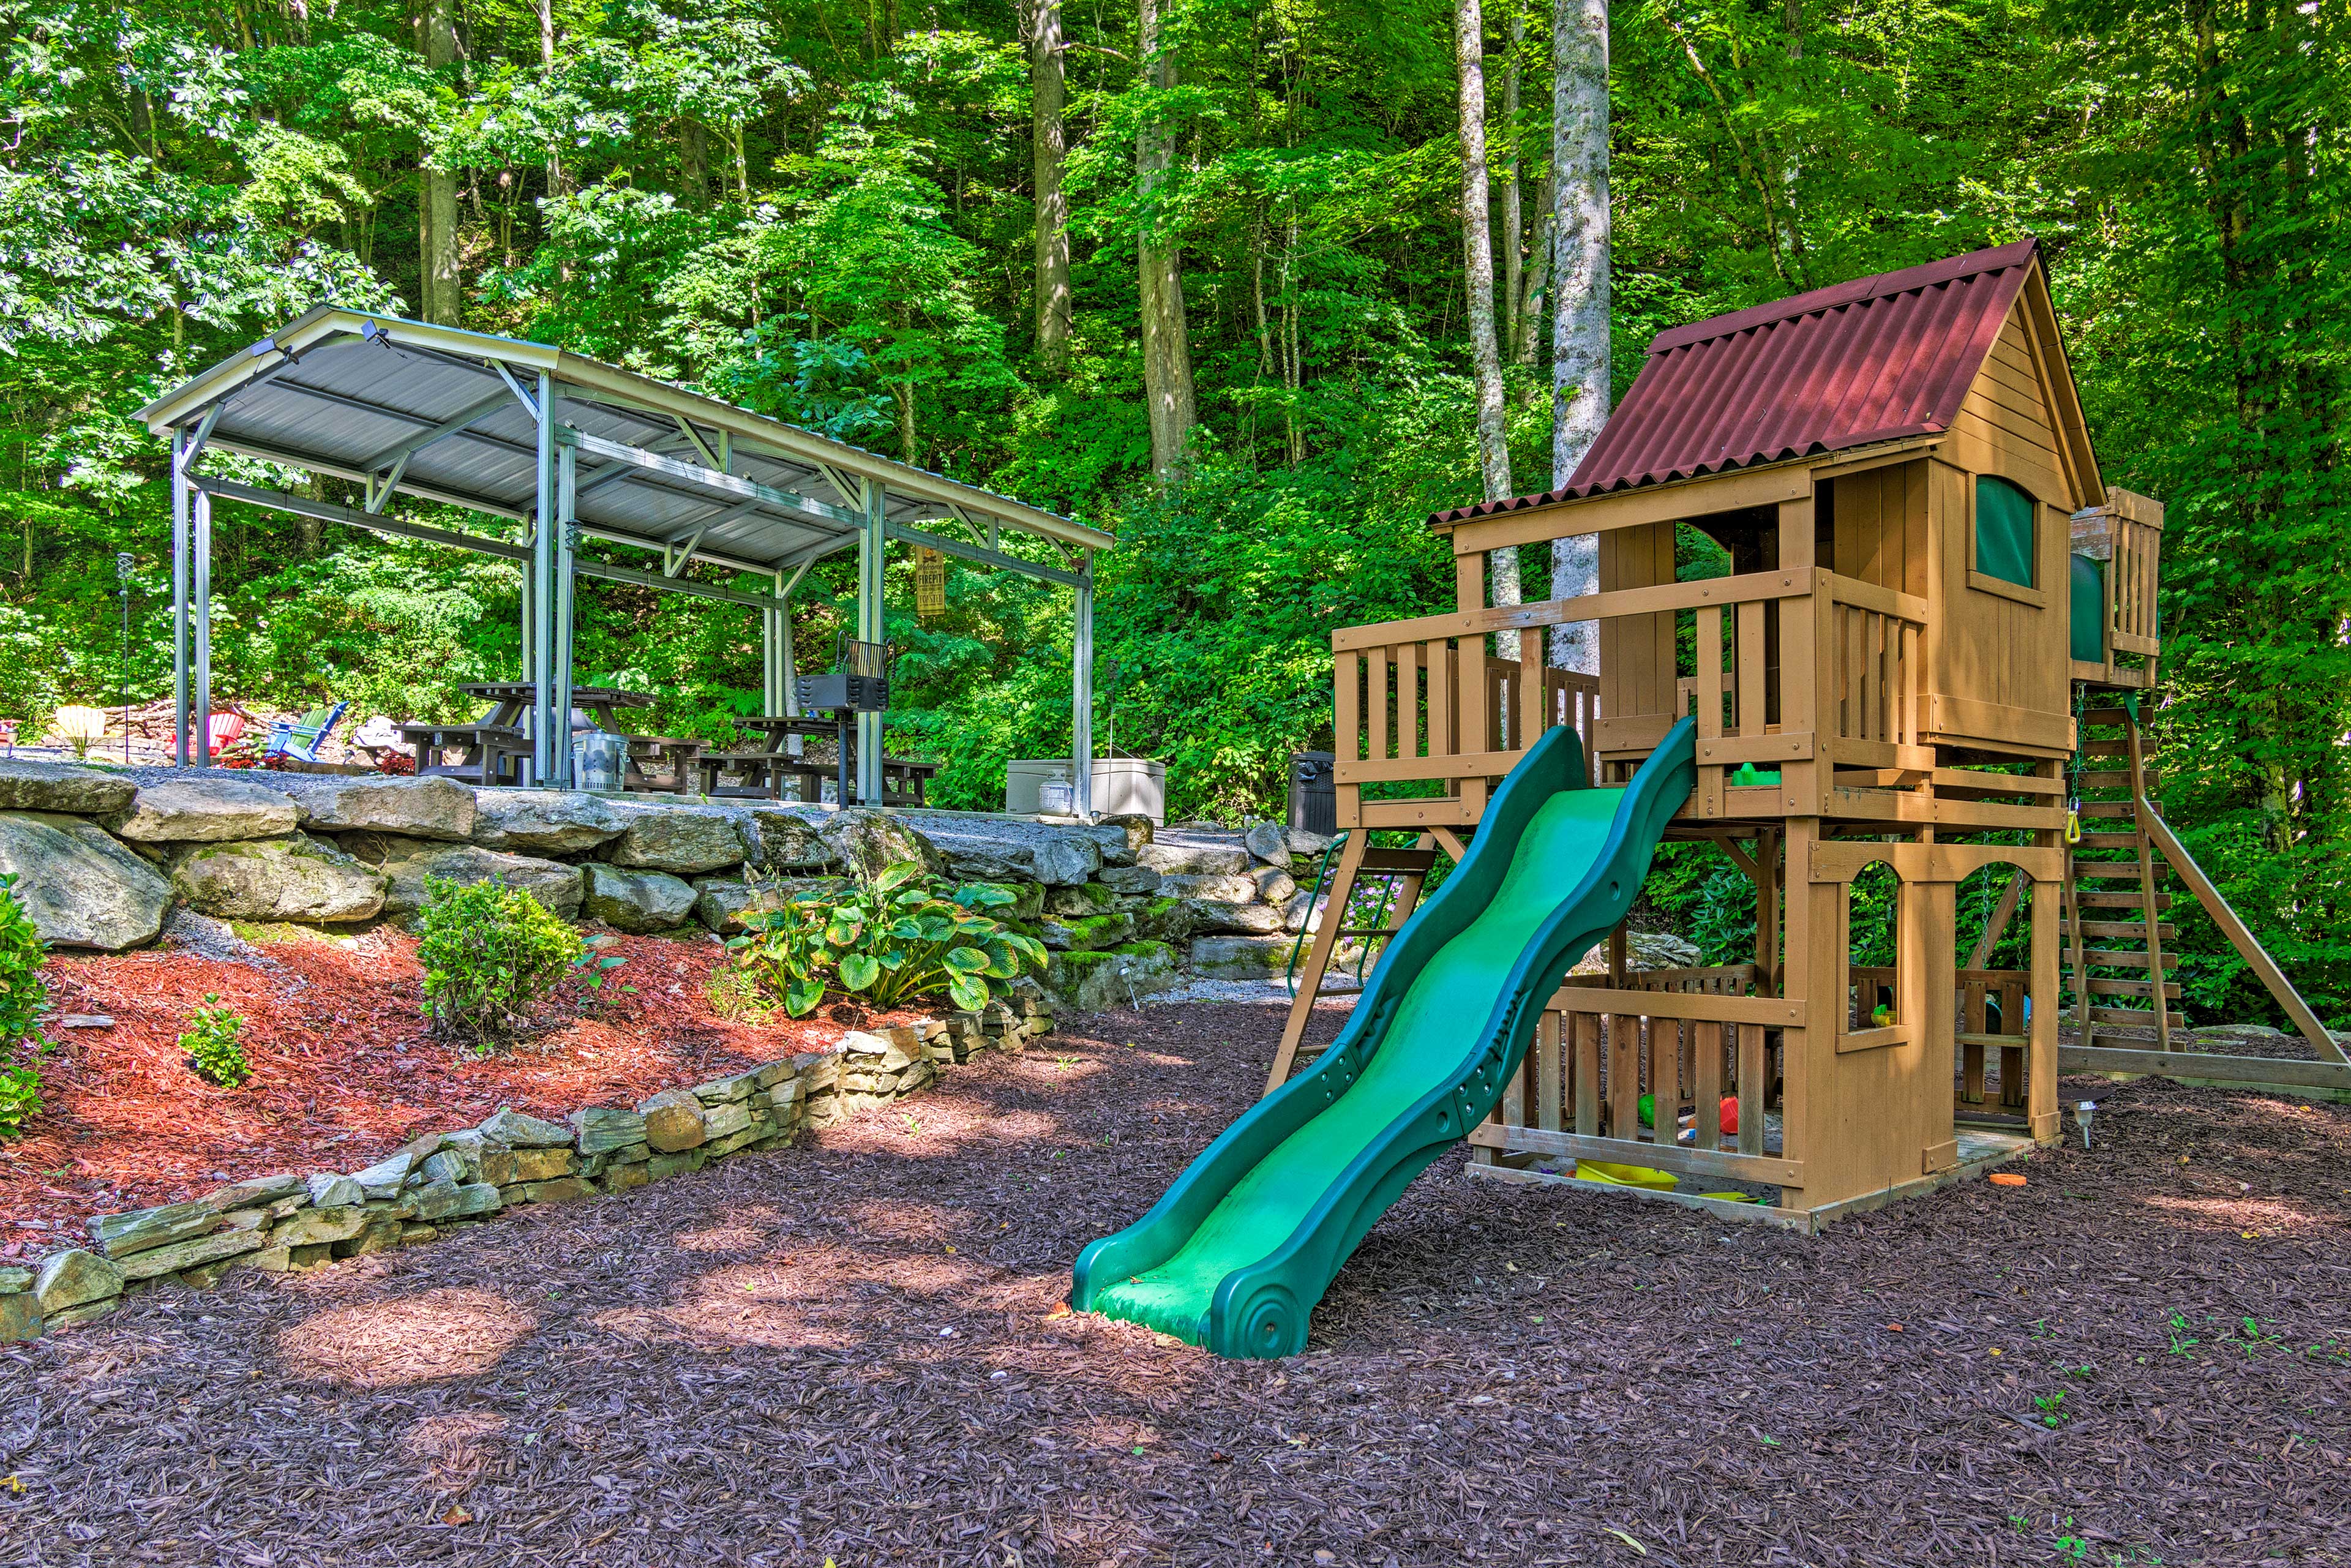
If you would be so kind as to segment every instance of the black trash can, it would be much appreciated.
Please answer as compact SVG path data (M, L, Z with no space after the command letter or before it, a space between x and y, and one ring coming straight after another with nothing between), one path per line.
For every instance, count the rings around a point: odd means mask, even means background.
M1333 753L1301 752L1291 754L1288 821L1290 828L1326 836L1337 833Z

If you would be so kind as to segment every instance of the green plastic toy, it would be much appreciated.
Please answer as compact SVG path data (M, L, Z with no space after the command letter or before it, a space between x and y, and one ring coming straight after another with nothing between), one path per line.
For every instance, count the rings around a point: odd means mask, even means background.
M1531 747L1492 799L1465 861L1386 946L1349 1022L1312 1067L1251 1108L1209 1145L1142 1220L1082 1249L1074 1266L1071 1306L1144 1324L1230 1357L1276 1357L1303 1350L1311 1312L1364 1234L1414 1178L1489 1114L1522 1059L1559 976L1628 913L1667 822L1695 785L1695 718L1683 717L1623 789L1592 789L1577 736L1555 727Z

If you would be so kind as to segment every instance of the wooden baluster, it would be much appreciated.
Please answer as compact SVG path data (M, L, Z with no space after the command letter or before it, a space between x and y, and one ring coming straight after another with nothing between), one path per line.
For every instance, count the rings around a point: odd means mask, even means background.
M1393 650L1382 647L1369 650L1367 654L1370 674L1367 734L1370 758L1374 760L1386 760L1392 756L1389 747L1389 669Z
M1543 630L1535 628L1519 633L1520 721L1514 721L1514 748L1522 750L1534 745L1549 728L1549 684L1544 662Z
M1428 640L1423 650L1423 661L1426 674L1427 698L1427 755L1433 758L1452 755L1453 749L1451 732L1452 698L1451 695L1452 667L1450 643L1447 638Z
M1579 1135L1593 1136L1600 1134L1601 1068L1601 1017L1594 1013L1576 1012L1570 1015L1573 1060L1573 1129Z
M1396 755L1401 758L1416 758L1423 755L1419 746L1420 710L1418 674L1416 665L1418 644L1407 643L1395 647Z
M1362 673L1360 657L1354 651L1337 653L1334 664L1334 757L1341 763L1362 760L1360 714ZM1360 824L1360 785L1340 784L1334 786L1336 821L1343 830Z
M1668 1148L1674 1145L1679 1094L1677 1072L1680 1035L1679 1019L1650 1019L1647 1029L1649 1087L1653 1104L1652 1132L1655 1142Z
M1534 1124L1544 1130L1561 1131L1563 1103L1562 1031L1563 1014L1548 1009L1539 1018L1536 1054Z
M1694 1081L1695 1146L1707 1151L1719 1148L1719 1103L1721 1099L1725 1046L1722 1023L1702 1019L1696 1024L1696 1051Z
M1743 737L1759 737L1764 734L1767 721L1765 602L1750 601L1737 606L1736 695L1734 712L1736 733Z
M2001 1048L2001 1065L2002 1085L2001 1104L2003 1109L2022 1111L2027 1103L2026 1051L2022 1046ZM2005 1035L2023 1036L2027 1033L2022 1021L2022 980L2011 978L2001 982L2001 1032Z
M1769 1086L1766 1078L1767 1068L1763 1026L1752 1024L1736 1024L1736 1061L1735 1073L1738 1113L1737 1149L1741 1154L1761 1155L1765 1152L1764 1114Z
M1609 1015L1609 1069L1606 1087L1609 1115L1608 1135L1625 1140L1637 1140L1639 1130L1638 1117L1640 1034L1640 1020L1636 1016Z
M1489 676L1485 638L1479 636L1462 636L1457 643L1454 689L1459 701L1455 718L1455 755L1489 749L1491 723L1487 703ZM1466 808L1481 816L1489 789L1486 779L1462 779L1459 792Z
M1697 732L1701 759L1698 768L1698 807L1700 815L1718 818L1726 815L1725 768L1706 758L1706 742L1719 739L1723 734L1722 611L1719 605L1700 606L1696 612Z

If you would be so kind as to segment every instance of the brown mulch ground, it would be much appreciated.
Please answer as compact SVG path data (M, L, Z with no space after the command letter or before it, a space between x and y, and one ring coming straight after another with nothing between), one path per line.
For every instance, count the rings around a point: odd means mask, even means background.
M715 1013L706 987L722 949L708 940L621 936L600 952L624 959L599 996L568 984L548 1009L544 1029L513 1051L480 1058L428 1038L418 1009L421 977L414 938L381 927L347 944L314 938L263 944L249 963L162 948L114 956L53 957L44 968L57 1013L109 1015L110 1029L47 1029L56 1049L37 1061L46 1108L18 1142L0 1143L0 1260L47 1251L59 1233L79 1239L86 1216L178 1199L228 1179L284 1170L358 1169L419 1132L475 1123L507 1104L557 1119L586 1104L634 1103L652 1093L838 1040L842 1026L829 1019L734 1021ZM255 1077L235 1090L212 1087L191 1071L176 1040L209 992L245 1018L242 1040Z
M0 1563L779 1564L1400 1563L2335 1563L2351 1560L2351 1111L2153 1084L2102 1085L2098 1147L2038 1153L2022 1190L1974 1183L1804 1239L1601 1195L1468 1184L1443 1161L1378 1225L1316 1315L1310 1354L1282 1364L1225 1363L1127 1325L1051 1313L1080 1244L1132 1218L1255 1092L1280 1019L1276 1009L1199 1006L1077 1021L1029 1054L959 1071L920 1101L821 1134L809 1148L742 1158L628 1196L536 1211L431 1247L315 1273L144 1295L102 1322L0 1354Z

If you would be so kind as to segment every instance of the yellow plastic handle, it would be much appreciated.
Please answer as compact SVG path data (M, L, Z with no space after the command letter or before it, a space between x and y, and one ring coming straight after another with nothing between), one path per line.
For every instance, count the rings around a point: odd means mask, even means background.
M2064 841L2069 846L2078 845L2081 838L2080 820L2078 811L2069 810L2064 831Z

